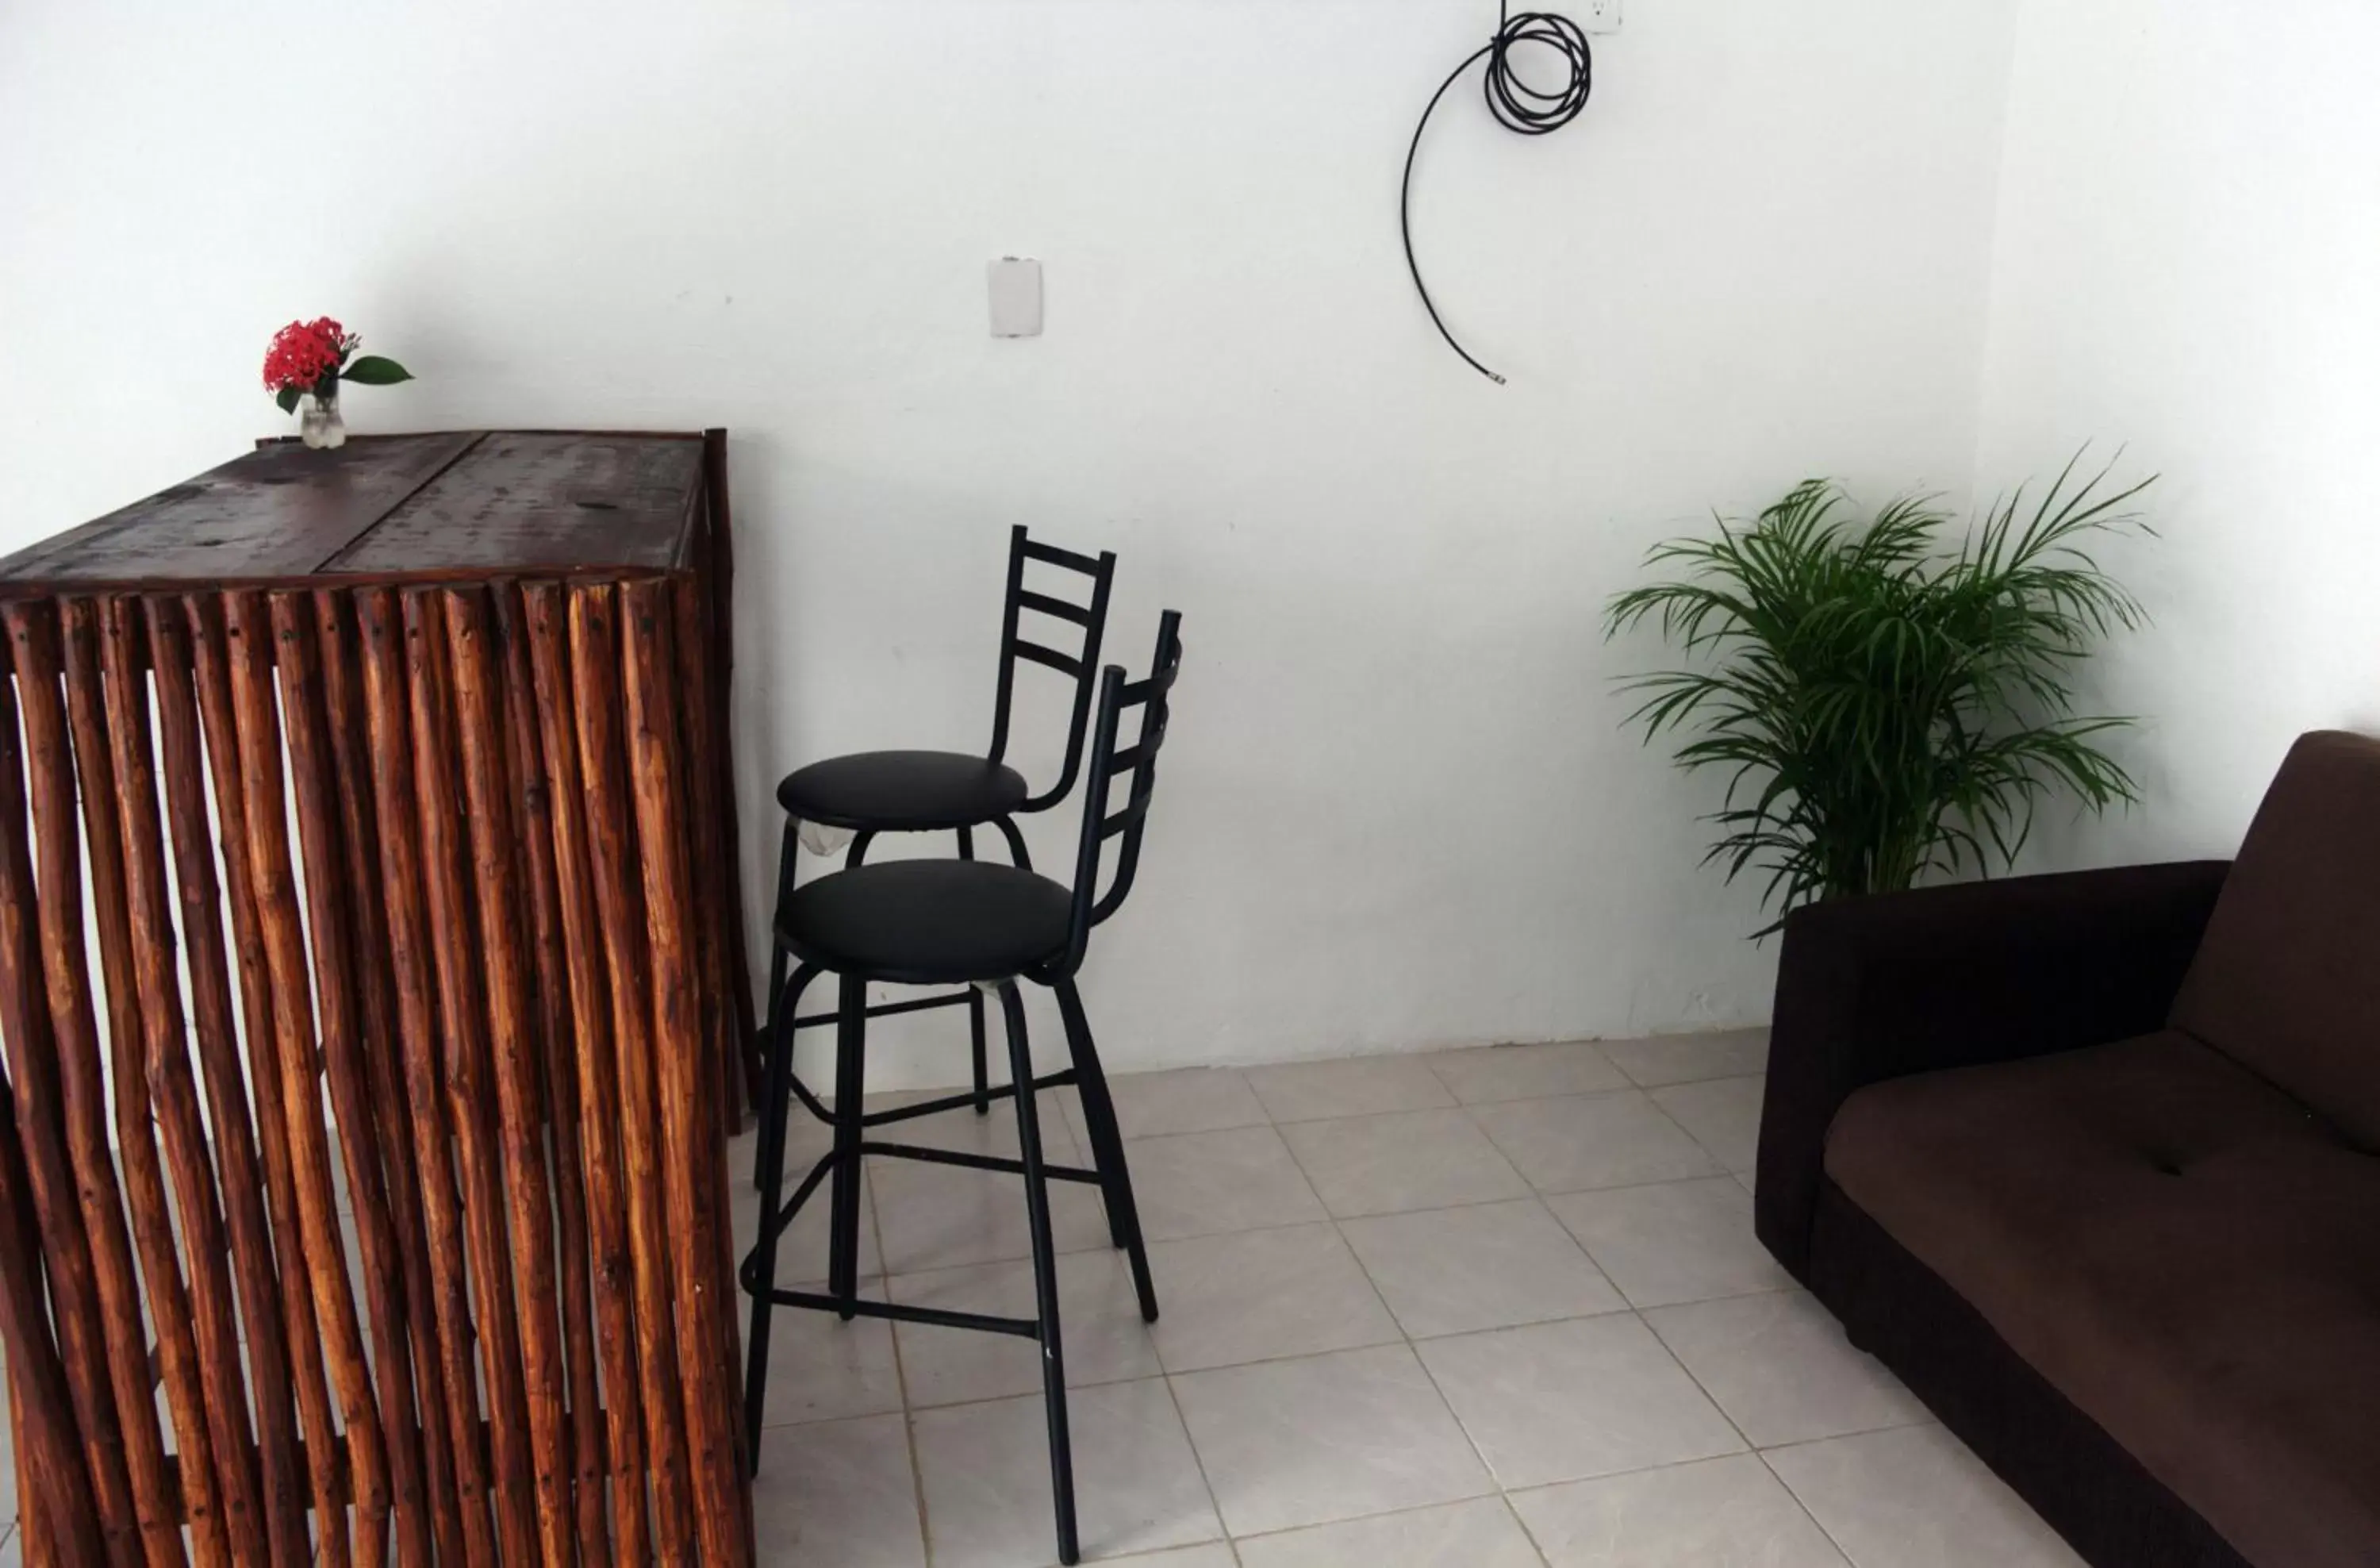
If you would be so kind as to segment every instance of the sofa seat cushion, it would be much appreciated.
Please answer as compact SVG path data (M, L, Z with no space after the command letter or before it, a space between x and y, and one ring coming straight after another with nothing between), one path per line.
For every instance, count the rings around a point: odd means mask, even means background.
M2380 1562L2380 1164L2259 1077L2183 1033L2168 1031L2111 1045L1891 1080L1861 1089L1845 1103L1828 1135L1825 1168L1844 1194L1969 1301L2009 1344L2254 1563L2323 1568Z

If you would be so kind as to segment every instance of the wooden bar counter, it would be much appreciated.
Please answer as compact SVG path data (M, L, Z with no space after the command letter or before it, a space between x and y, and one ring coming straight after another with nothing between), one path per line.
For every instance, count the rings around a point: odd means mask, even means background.
M728 743L730 545L722 431L694 434L487 431L357 439L333 452L280 442L0 562L0 1307L29 1563L87 1564L412 1564L749 1563L752 1517L740 1419L725 1142L743 1094L750 1026Z

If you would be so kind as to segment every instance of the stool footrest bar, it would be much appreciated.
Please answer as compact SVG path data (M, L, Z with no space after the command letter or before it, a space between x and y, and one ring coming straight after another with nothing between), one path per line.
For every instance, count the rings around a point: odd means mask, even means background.
M866 1114L861 1117L862 1127L875 1127L961 1109L971 1109L976 1103L976 1095L970 1089L930 1100ZM1075 1068L1068 1067L1032 1080L1036 1091L1075 1085L1078 1080ZM988 1100L1014 1099L1016 1086L1011 1084L989 1088L985 1093Z
M964 990L926 998L874 1004L866 1009L867 1016L873 1018L923 1011L964 1003L972 992ZM830 1011L795 1016L794 1023L795 1028L829 1026L838 1023L838 1015Z
M861 1153L1021 1175L1026 1172L1022 1161L954 1150L908 1145L865 1142L860 1147ZM1099 1185L1102 1179L1097 1171L1044 1164L1040 1172L1045 1180L1062 1180Z
M847 1301L832 1295L783 1289L771 1289L766 1295L776 1305L891 1320L987 1331L1038 1340L1042 1330L1037 1319L1013 1319L908 1305L880 1302L862 1297Z

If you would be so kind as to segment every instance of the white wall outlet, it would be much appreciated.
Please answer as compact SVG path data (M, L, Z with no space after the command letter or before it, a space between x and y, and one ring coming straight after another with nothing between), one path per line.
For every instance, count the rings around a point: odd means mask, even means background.
M1005 257L990 261L988 269L990 331L997 337L1024 337L1040 335L1043 323L1041 265L1037 260Z
M1590 34L1603 34L1615 33L1621 30L1622 0L1578 0L1574 15L1583 30Z

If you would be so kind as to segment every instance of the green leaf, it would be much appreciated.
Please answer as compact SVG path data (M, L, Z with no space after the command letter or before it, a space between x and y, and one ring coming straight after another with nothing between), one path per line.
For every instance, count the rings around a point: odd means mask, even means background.
M358 384L374 385L393 384L413 379L410 373L395 361L382 356L365 355L358 358L339 373L339 379Z
M1681 769L1716 769L1727 781L1706 865L1764 881L1763 903L1780 913L1814 900L1905 887L1932 875L1993 874L2021 855L2038 808L2061 794L2095 812L2138 802L2138 784L2102 745L2132 721L2074 714L2082 660L2110 635L2145 622L2143 606L2100 566L2095 536L2154 532L2127 508L2151 481L2111 488L2108 468L2085 475L2079 453L2035 500L2022 488L1984 511L1973 528L1949 538L1953 521L1932 495L1900 496L1862 523L1840 486L1808 480L1747 523L1717 518L1717 538L1672 540L1647 552L1647 565L1676 577L1614 595L1606 604L1606 637L1653 630L1696 666L1623 680L1635 702L1624 723L1672 744Z
M275 401L285 414L296 413L299 399L302 395L299 389L295 387L284 387L275 395Z

